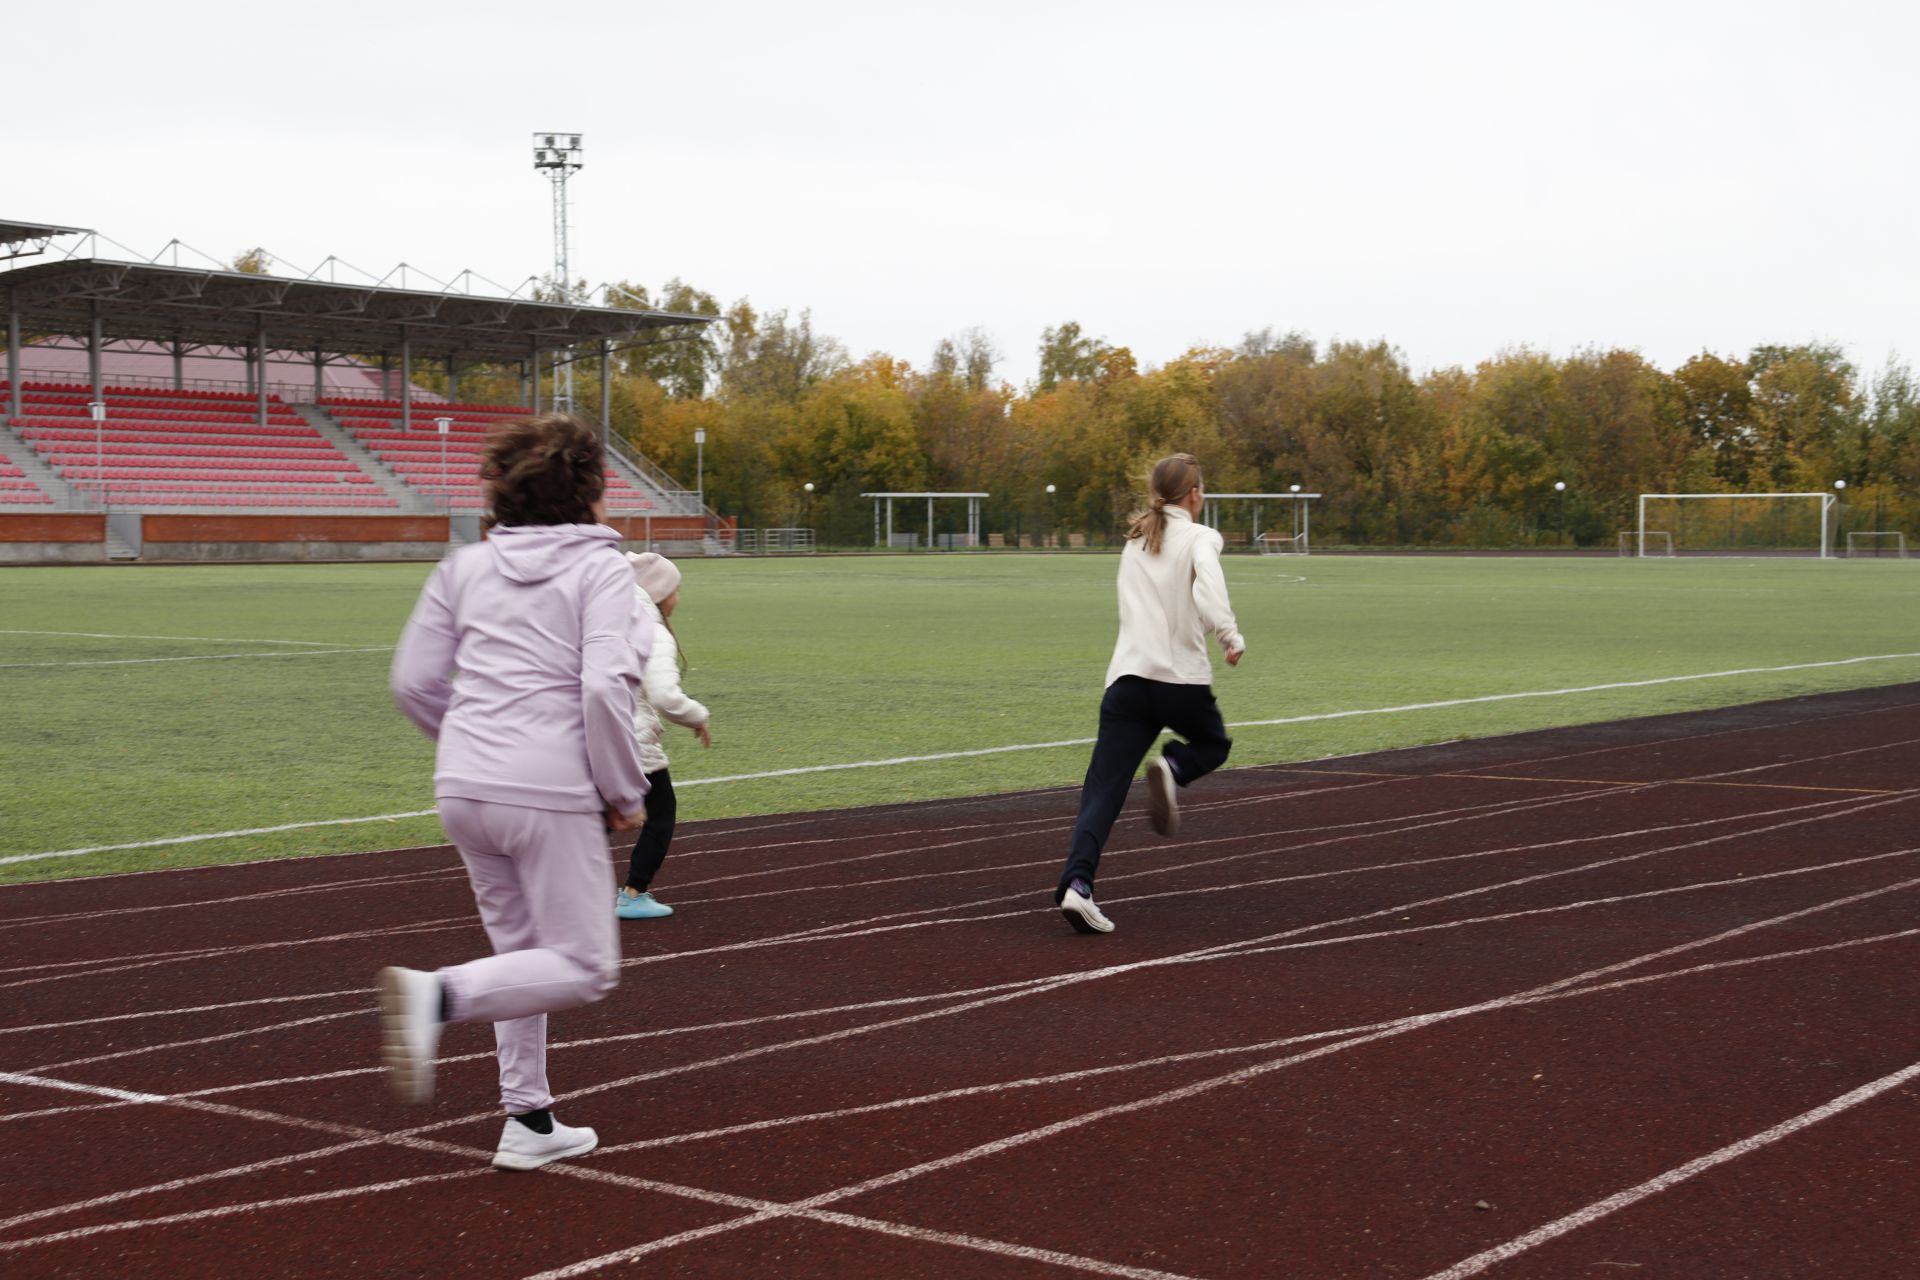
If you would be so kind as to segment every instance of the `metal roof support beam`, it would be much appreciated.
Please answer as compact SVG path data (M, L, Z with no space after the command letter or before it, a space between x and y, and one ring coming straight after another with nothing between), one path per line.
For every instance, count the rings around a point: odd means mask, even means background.
M184 371L183 360L185 349L185 344L177 338L171 344L173 389L177 391L184 389Z
M18 310L9 293L8 332L7 337L7 378L9 386L9 406L7 419L10 426L20 415L22 394L20 384L19 352L20 344L20 326Z
M317 346L313 351L314 359L313 397L316 407L323 397L324 387L325 352Z
M254 358L257 425L263 428L267 425L268 410L267 405L267 389L265 363L267 352L267 337L264 320L257 322L254 344Z
M603 440L603 448L610 450L611 394L611 364L610 353L611 343L604 339L600 343L600 412Z
M400 388L401 430L411 431L412 425L411 378L412 374L411 357L411 337L407 328L403 326L401 330L400 356L401 360L401 383Z

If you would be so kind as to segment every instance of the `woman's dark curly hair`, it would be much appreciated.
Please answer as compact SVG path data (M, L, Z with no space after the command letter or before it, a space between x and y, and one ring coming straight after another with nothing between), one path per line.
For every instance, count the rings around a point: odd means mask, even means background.
M489 494L494 522L503 525L551 525L596 522L592 509L605 493L605 457L601 441L589 425L571 414L551 413L499 423L489 432L479 472Z

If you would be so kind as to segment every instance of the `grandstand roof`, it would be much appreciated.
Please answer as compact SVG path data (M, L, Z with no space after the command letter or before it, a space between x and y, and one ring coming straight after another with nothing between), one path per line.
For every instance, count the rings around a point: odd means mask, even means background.
M530 353L712 322L715 316L609 308L445 291L430 291L242 273L229 270L88 258L30 265L0 272L0 300L27 332L86 335L97 314L105 338L247 344L264 328L272 348L347 353L398 351L404 338L415 356L452 356L465 361L520 360ZM0 223L1 229L34 224Z
M44 252L51 240L62 235L85 233L87 229L6 219L0 219L0 257L0 261Z

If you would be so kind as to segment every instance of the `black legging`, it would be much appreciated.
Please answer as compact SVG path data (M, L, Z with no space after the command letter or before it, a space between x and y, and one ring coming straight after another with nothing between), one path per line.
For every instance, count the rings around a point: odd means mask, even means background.
M1221 766L1232 746L1210 686L1166 683L1135 676L1122 676L1109 686L1101 702L1097 740L1083 786L1079 817L1072 836L1070 853L1054 897L1057 904L1074 878L1093 883L1103 847L1132 783L1135 770L1163 728L1170 728L1188 741L1170 741L1163 753L1173 765L1177 782L1183 787Z
M646 775L650 786L645 801L647 818L640 830L633 848L627 884L637 892L647 892L665 857L675 828L677 807L675 794L668 770L664 768Z

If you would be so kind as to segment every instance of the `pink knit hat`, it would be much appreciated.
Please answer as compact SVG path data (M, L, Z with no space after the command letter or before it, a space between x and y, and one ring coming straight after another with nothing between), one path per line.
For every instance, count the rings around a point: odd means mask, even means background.
M656 605L678 590L682 577L681 572L673 562L665 557L653 552L639 553L628 552L626 557L632 565L636 584Z

